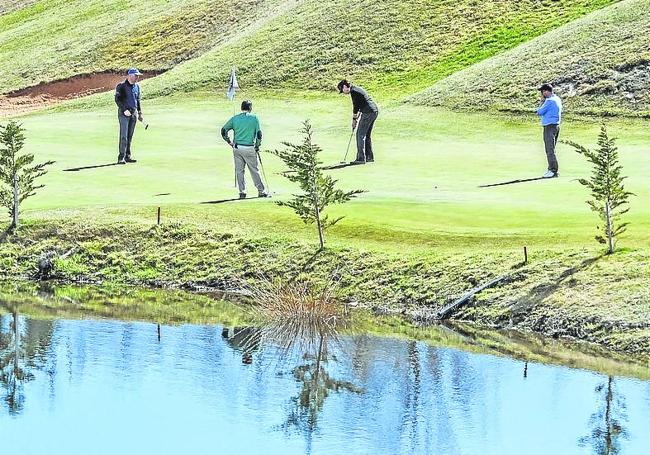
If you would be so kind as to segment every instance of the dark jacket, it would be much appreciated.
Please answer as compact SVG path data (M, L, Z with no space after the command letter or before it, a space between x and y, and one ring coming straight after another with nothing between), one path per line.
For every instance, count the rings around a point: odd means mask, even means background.
M120 110L120 114L127 110L131 111L133 113L136 109L141 114L142 112L140 98L140 90L138 84L130 84L127 79L116 86L115 93L115 101ZM136 93L134 93L134 87L136 87Z
M353 113L356 114L359 112L366 113L378 113L378 107L369 95L363 88L354 85L350 87L350 94L352 99L353 107Z

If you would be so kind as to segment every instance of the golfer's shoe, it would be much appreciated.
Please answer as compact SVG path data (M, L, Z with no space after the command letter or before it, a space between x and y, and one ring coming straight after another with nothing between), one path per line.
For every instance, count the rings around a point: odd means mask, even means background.
M123 158L122 160L118 160L117 163L118 165L122 165L126 164L126 162Z
M559 175L559 174L550 170L549 170L541 177L544 178L551 178L558 177Z
M258 195L259 198L270 198L271 196L270 194L265 191L263 192L259 192Z
M136 160L131 158L127 158L125 161L127 162L125 163L135 163L138 161Z
M239 199L245 199L246 197L246 193L239 193Z
M349 163L352 165L356 165L365 164L366 162L367 161L362 161L356 160Z
M372 158L366 160L367 163L372 162L374 162L374 159Z

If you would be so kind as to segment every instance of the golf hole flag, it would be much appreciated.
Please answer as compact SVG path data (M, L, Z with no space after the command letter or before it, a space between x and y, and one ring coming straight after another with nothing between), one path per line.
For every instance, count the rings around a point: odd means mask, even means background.
M239 89L239 87L236 76L236 71L234 67L233 67L231 71L230 77L229 88L228 86L227 96L230 101L233 101L237 90Z

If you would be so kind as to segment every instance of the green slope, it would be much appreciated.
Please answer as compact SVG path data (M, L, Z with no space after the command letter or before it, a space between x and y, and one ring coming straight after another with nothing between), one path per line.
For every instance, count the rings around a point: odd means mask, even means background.
M231 65L238 65L244 85L262 88L295 88L322 89L331 87L332 81L344 75L396 96L420 90L456 71L501 52L613 2L615 0L490 0L479 2L475 0L362 0L355 2L336 0L325 2L314 0L146 0L130 3L120 0L42 0L0 16L0 70L6 75L0 83L0 93L81 73L120 69L134 64L148 70L171 68L183 61L194 59L154 85L159 94L179 89L188 90L212 87L224 80ZM5 0L7 6L16 2Z
M594 10L609 4L613 0L564 0L552 1L526 0L387 0L333 1L305 0L298 6L250 35L231 42L180 66L150 85L149 93L163 94L178 90L189 91L222 85L232 64L239 68L242 84L247 87L297 89L331 89L333 83L344 76L350 77L371 89L395 96L413 93L456 71L510 48Z
M25 7L31 4L35 3L36 0L0 0L0 15Z
M143 0L136 2L116 0L42 0L32 5L0 16L0 72L4 76L0 82L0 94L39 83L68 77L76 74L124 68L135 64L145 69L168 69L180 61L197 55L225 41L248 26L250 22L274 13L276 7L287 2L283 0L239 0L235 2L228 0Z
M536 87L543 81L550 81L556 85L569 111L582 113L644 115L650 112L650 2L646 0L625 0L551 32L498 56L455 74L436 84L427 91L412 98L415 103L460 108L490 107L496 109L529 110L537 104Z

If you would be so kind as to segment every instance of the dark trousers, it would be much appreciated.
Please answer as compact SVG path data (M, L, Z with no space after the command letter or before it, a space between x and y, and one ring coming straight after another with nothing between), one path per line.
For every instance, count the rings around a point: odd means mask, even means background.
M547 125L543 127L543 135L548 164L548 170L557 173L559 169L559 167L556 155L556 146L559 136L560 130L560 126L557 124L553 124L551 125Z
M131 159L131 144L137 121L137 113L133 113L130 117L126 117L122 112L118 112L119 128L119 142L118 161L127 159Z
M373 127L378 115L377 111L372 113L362 113L357 130L357 154L356 161L370 161L374 160L371 135Z

